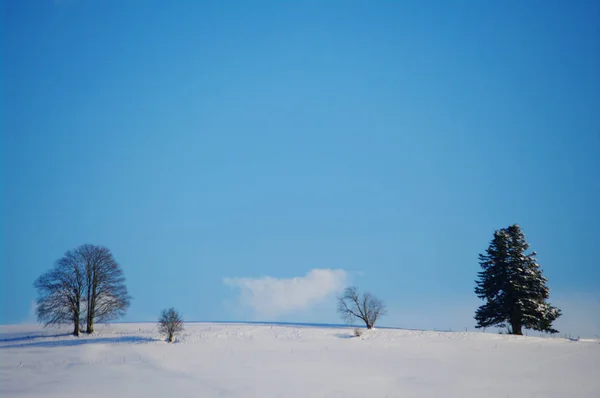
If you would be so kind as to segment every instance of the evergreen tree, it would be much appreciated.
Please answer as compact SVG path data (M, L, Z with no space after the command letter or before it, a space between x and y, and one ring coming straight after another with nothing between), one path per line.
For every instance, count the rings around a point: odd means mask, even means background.
M485 254L479 254L479 260L482 270L478 274L479 278L476 282L475 292L479 298L487 301L474 313L478 329L493 326L505 327L510 324L510 332L521 336L523 328L552 333L559 332L552 328L552 322L562 314L559 309L550 305L547 301L549 297L549 289L546 285L547 279L542 275L542 271L535 257L537 252L526 253L529 247L521 228L516 224L496 232Z

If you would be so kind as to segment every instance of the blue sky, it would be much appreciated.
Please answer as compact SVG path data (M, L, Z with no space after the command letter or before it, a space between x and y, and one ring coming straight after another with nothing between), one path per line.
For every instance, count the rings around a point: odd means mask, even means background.
M381 321L383 325L422 328L473 328L473 312L480 303L473 293L478 253L485 251L494 230L519 222L548 276L552 302L565 313L556 326L564 333L600 335L600 266L597 253L600 218L600 4L589 1L374 2L334 1L184 2L59 0L2 2L2 147L0 323L32 322L33 281L67 250L87 242L108 246L123 267L133 301L125 321L154 321L163 307L176 306L188 320L260 320L338 322L333 296L348 283L371 291L387 302L391 313Z

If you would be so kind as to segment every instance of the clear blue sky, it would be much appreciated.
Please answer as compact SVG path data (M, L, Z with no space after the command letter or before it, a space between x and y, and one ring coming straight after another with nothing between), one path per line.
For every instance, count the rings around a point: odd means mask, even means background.
M0 323L32 322L33 281L67 250L87 242L108 246L124 269L133 301L125 321L154 321L162 308L175 305L190 320L265 320L339 322L331 295L347 282L372 291L387 302L391 311L381 324L409 327L473 327L473 310L480 304L472 291L479 266L476 255L485 250L494 230L519 222L538 255L551 289L551 302L563 308L562 332L600 334L600 108L600 3L594 1L362 2L349 1L191 2L58 0L2 2L1 88L2 92L1 303Z

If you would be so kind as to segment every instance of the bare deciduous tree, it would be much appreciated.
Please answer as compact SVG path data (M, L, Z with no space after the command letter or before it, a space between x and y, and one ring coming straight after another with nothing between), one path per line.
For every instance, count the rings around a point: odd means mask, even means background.
M95 323L116 319L125 313L130 304L130 300L125 283L125 278L121 268L114 258L110 250L105 247L86 244L81 246L77 249L81 256L84 262L86 279L86 333L93 333Z
M362 320L368 329L372 329L379 317L386 314L386 309L385 304L370 293L366 292L361 296L357 288L355 287L349 287L345 289L343 296L338 298L338 304L337 311L349 324L355 318Z
M181 316L174 308L170 308L162 311L158 327L161 334L166 336L168 342L173 342L175 335L183 331L183 320Z
M84 271L82 265L81 259L77 251L68 251L61 259L57 260L53 268L36 279L34 286L38 292L38 297L36 303L36 314L39 322L43 322L47 325L52 324L73 323L74 327L73 334L78 337L80 333L80 325L82 318L82 302L85 285Z
M81 322L85 314L86 333L93 333L94 322L100 322L114 319L124 314L130 303L122 270L107 248L93 245L83 245L67 253L57 261L52 269L38 278L34 283L34 287L38 290L38 296L36 308L37 317L39 321L47 324L74 323L74 335L79 335Z

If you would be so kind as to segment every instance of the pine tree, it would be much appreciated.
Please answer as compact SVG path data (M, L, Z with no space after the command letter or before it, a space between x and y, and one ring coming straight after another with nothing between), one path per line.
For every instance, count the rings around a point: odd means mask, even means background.
M559 309L550 305L547 301L549 297L549 289L546 284L547 280L542 274L542 270L535 257L537 252L525 254L529 247L521 228L516 224L496 232L485 254L479 254L479 262L482 269L478 274L479 278L476 282L475 292L479 298L487 301L474 313L478 329L493 326L505 327L509 325L512 334L521 335L523 328L552 333L559 332L552 328L552 322L562 314Z

